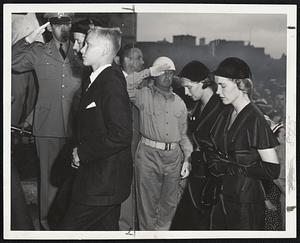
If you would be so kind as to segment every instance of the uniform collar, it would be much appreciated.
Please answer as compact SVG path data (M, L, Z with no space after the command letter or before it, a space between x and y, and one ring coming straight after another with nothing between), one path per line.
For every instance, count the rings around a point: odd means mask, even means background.
M64 51L66 51L66 55L68 53L70 46L70 40L69 40L66 42L60 42L55 39L54 38L53 36L54 41L57 48L58 49L60 48L60 44L62 44Z
M62 63L67 63L71 60L74 59L75 55L72 49L73 49L73 44L70 40L69 43L69 51L65 54L67 55L65 60L64 61L60 54L59 51L58 47L57 49L56 43L53 37L44 47L48 55L52 56L54 58L58 61Z
M159 94L166 98L167 99L175 99L175 92L174 94L173 89L174 88L170 87L170 91L168 92L163 91L158 88L154 85L153 85L151 86L150 87L151 91L152 89L153 94Z

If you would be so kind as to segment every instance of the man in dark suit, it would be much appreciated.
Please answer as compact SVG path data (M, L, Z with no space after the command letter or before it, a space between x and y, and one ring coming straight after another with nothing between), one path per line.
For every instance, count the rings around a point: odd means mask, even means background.
M71 203L61 224L60 230L119 230L118 223L120 215L120 205L129 196L132 177L132 160L131 151L132 123L130 105L129 99L126 87L126 81L120 68L112 63L114 58L120 47L121 39L121 31L117 28L110 29L106 28L97 27L88 33L85 46L81 49L84 65L92 67L93 71L89 78L91 82L82 96L77 119L77 146L73 150L73 159L72 166L79 169L74 182Z

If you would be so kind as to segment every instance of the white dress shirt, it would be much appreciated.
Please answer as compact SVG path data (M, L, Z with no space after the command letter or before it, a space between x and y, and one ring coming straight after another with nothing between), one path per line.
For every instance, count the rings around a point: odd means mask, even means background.
M98 76L103 70L112 65L110 64L105 64L107 65L100 66L97 70L93 71L90 75L90 83L87 89L88 89Z

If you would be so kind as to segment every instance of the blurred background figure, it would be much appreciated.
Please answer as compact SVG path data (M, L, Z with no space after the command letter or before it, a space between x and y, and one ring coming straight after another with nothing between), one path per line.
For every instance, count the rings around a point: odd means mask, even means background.
M81 52L80 51L84 45L85 40L86 36L87 33L90 28L91 21L87 18L87 19L82 20L79 22L74 23L72 26L71 31L73 35L74 42L73 49L75 53L81 56Z
M23 189L21 185L21 181L19 175L15 162L14 158L15 152L14 145L14 139L12 139L11 162L11 230L34 230L34 226L33 223L28 206L26 203L26 201ZM12 105L15 100L12 96L11 103ZM13 134L12 137L14 136Z
M285 230L285 195L286 191L285 175L286 166L285 159L285 129L283 123L276 123L269 119L269 123L271 128L279 143L279 146L276 147L276 152L279 160L280 166L280 173L278 178L272 181L265 181L267 180L262 181L264 186L266 189L266 199L267 197L265 216L265 230Z
M12 54L12 69L16 72L22 72L34 70L37 76L39 88L37 101L34 110L26 120L29 124L33 125L33 132L35 136L35 142L40 162L40 222L42 229L49 230L47 219L48 210L56 194L57 187L52 184L50 180L50 175L52 167L59 153L72 136L73 131L73 119L78 107L81 90L81 85L83 70L83 65L81 60L73 52L73 44L70 40L70 32L73 13L46 13L44 17L48 22L42 26L36 29L30 34L24 38L20 39L13 47ZM52 33L52 40L45 44L38 42L42 34L46 29Z
M36 78L35 73L31 71L27 71L22 73L17 73L12 70L11 93L14 98L14 101L11 105L11 121L12 125L17 126L22 126L25 119L30 113L33 109L35 104L37 92L37 82ZM12 14L12 46L18 41L28 35L32 32L39 27L39 23L36 17L35 13L29 13L25 14ZM36 40L40 42L45 42L42 35Z
M278 179L274 180L274 183L279 187L281 192L280 196L280 200L282 223L282 230L285 230L285 225L286 219L285 221L286 211L286 160L286 152L285 148L286 140L286 131L285 126L281 123L277 123L272 129L273 132L277 138L280 144L276 149L276 150L280 165L280 174Z
M129 45L124 46L119 53L119 61L127 83L132 75L138 80L134 80L139 83L142 82L144 76L135 75L142 70L144 65L143 56L141 50L135 47L131 44L127 44ZM136 230L136 208L135 181L134 177L131 189L131 194L126 201L121 204L121 211L120 215L119 226L121 231ZM131 102L131 108L133 124L132 123L133 130L133 134L131 148L133 161L134 159L137 146L140 139L139 128L139 113L137 107Z

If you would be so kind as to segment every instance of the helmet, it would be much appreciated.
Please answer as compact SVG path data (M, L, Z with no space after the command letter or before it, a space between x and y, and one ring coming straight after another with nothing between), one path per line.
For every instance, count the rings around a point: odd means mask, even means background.
M214 75L233 79L239 79L252 78L252 74L250 69L247 63L240 59L236 57L229 57L222 61L219 65L217 69L214 73Z
M160 57L159 57L154 61L152 66L154 67L156 66L160 66L166 64L170 67L166 70L171 70L176 71L174 62L169 58L164 56ZM159 76L163 74L164 73L163 71L158 73L154 76Z

